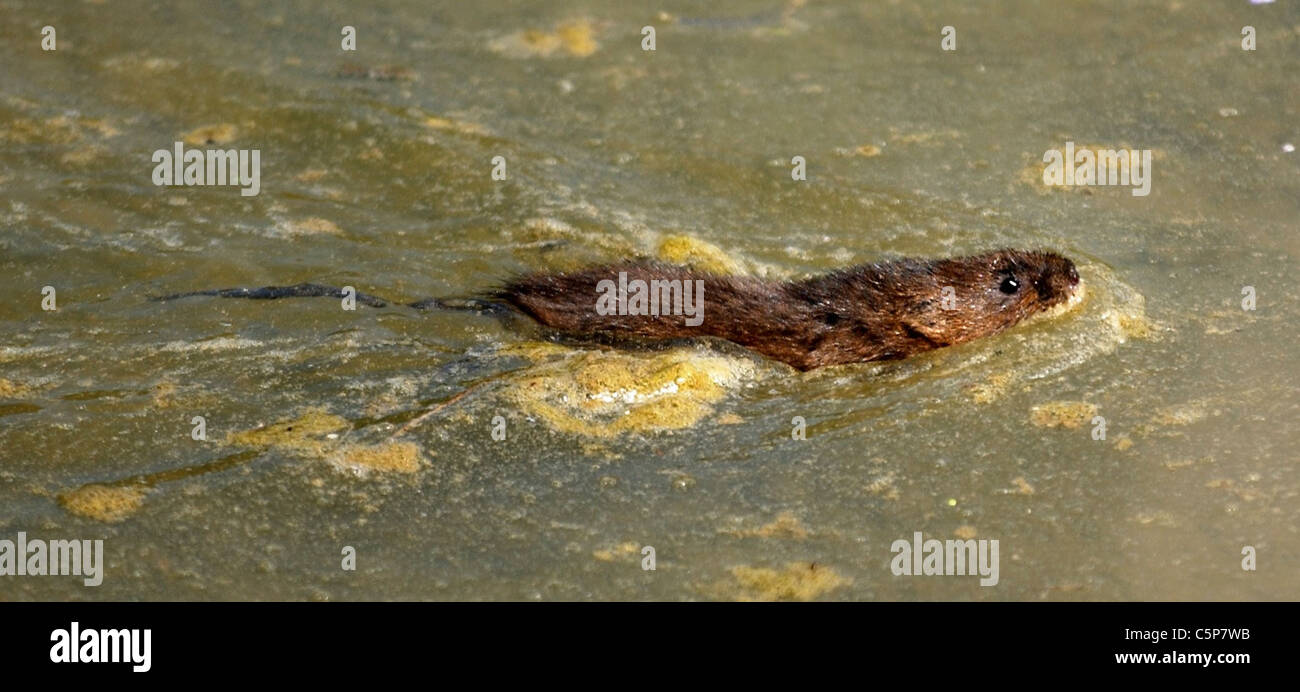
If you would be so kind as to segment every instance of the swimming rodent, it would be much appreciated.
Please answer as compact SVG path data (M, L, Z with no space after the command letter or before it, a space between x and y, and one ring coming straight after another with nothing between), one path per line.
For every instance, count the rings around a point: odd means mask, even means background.
M998 333L1029 317L1068 300L1080 281L1074 262L1053 252L1004 249L973 256L942 259L911 258L856 266L807 279L780 281L744 276L717 275L649 260L599 266L572 272L540 272L514 278L482 300L460 303L430 299L405 304L413 307L483 307L506 304L564 336L587 340L648 342L697 337L713 337L728 340L800 370L857 362L896 359ZM680 314L600 314L597 301L621 275L627 284L640 279L648 286L672 286L679 291L687 282L702 287L702 313L696 318ZM311 283L293 286L196 292L163 297L169 299L195 295L255 298L328 295L342 298L343 290ZM388 304L375 296L356 294L357 302L377 307ZM667 299L662 312L670 312Z

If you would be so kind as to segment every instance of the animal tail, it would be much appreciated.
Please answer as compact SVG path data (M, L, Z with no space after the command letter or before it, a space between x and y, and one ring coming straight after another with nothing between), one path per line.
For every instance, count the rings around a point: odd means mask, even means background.
M213 296L227 298L239 298L268 300L295 297L326 297L343 298L345 294L342 288L310 283L301 283L290 286L272 286L256 288L236 288L195 291L152 297L153 301L167 301L196 296ZM388 301L373 295L357 292L354 297L359 303L372 307L380 308L389 305Z
M195 291L150 297L155 301L167 301L197 296L267 300L298 297L324 297L341 298L346 297L343 288L311 283L301 283L289 286L271 286L256 288L235 288ZM492 298L427 298L407 303L396 303L374 295L356 292L355 297L357 302L370 307L381 308L391 305L401 305L420 310L440 309L455 310L468 310L478 312L495 312L510 311L510 307L503 302Z
M419 310L440 309L446 310L469 311L480 313L491 313L495 314L516 312L514 308L506 302L495 297L487 297L449 298L426 298L409 303L405 305Z

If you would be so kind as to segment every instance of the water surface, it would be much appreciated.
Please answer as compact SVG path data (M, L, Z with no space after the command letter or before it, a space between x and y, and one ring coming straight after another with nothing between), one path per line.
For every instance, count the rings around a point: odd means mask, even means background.
M248 2L93 3L2 0L0 4L0 271L0 537L104 538L107 567L102 587L68 577L4 577L1 599L634 599L794 598L912 600L1297 599L1299 492L1295 452L1300 184L1296 165L1300 15L1291 3L775 2L554 3ZM206 288L320 282L398 299L470 294L516 272L647 255L706 257L740 271L790 278L884 257L972 253L1000 246L1051 247L1076 259L1089 289L1081 306L988 340L907 360L801 374L722 345L626 355L542 345L529 325L461 312L341 308L336 300L151 302L148 296ZM1068 142L1154 151L1152 194L1137 198L1124 188L1049 189L1040 184L1041 154ZM233 187L155 187L150 155L184 137L261 151L261 194L245 198ZM1000 584L983 588L971 577L894 577L889 544L920 530L926 537L999 539ZM472 392L394 441L384 440L416 414L471 387ZM358 27L358 51L339 51L341 26ZM39 50L41 26L57 27L58 50ZM940 51L942 26L957 28L957 51ZM1240 50L1244 24L1257 28L1258 51ZM657 51L641 51L642 26L657 27ZM808 181L791 181L791 157L807 159ZM1258 550L1258 571L1241 570L1242 547ZM340 569L342 546L357 549L357 570ZM56 287L57 311L41 310L42 287ZM654 546L656 571L641 570L641 547ZM207 441L191 440L194 416L205 417ZM508 180L491 179L495 156L506 158ZM1242 310L1242 287L1256 288L1256 310ZM1106 440L1093 439L1092 415L1106 418ZM805 419L807 440L791 439L793 418Z

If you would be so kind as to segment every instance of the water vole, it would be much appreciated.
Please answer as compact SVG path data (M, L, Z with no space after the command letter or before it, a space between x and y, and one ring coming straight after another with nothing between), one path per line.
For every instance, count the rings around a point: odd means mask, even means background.
M1080 279L1072 261L1055 253L1006 249L979 255L946 259L906 259L858 266L807 279L781 282L741 276L719 276L661 263L641 262L590 268L575 272L530 274L511 281L492 295L562 334L579 338L658 340L708 336L725 339L804 371L828 365L899 358L996 334L1030 316L1059 304L1071 297ZM598 298L613 285L630 285L639 279L648 287L702 287L701 314L617 314L622 311L598 310ZM687 313L690 300L701 296L686 294Z
M405 304L414 308L510 306L562 335L581 340L649 342L696 337L721 337L803 371L829 365L899 358L992 335L1069 299L1080 281L1073 261L1052 252L1005 249L978 255L943 259L912 258L861 265L806 279L789 281L712 274L681 266L646 261L593 267L574 272L543 272L517 277L488 295L489 300L447 301L432 298ZM316 296L346 297L344 289L306 283L291 286L200 291L164 296L161 301L197 295L262 299ZM626 287L640 283L655 298L653 314L627 307ZM382 308L390 302L365 293L354 293L355 302ZM622 295L618 310L610 310L615 286Z

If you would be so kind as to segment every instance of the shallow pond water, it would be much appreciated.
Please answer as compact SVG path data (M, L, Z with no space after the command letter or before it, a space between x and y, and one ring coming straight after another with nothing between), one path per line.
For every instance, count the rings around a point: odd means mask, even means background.
M1296 474L1300 224L1299 13L1293 3L780 2L235 2L112 3L0 0L0 271L0 537L104 539L105 580L92 589L73 577L0 577L0 599L798 599L895 600L1300 599L1300 475ZM721 343L631 353L548 343L530 323L466 312L357 307L327 299L150 301L151 296L199 289L318 282L401 300L470 295L516 273L647 255L782 279L900 255L947 256L1004 247L1051 247L1077 260L1087 291L1077 305L988 339L906 360L799 373ZM1042 154L1066 144L1152 150L1151 194L1135 197L1127 187L1045 187ZM260 188L154 186L151 153L177 142L261 151ZM981 587L976 577L895 576L891 543L914 537L999 540L999 584ZM341 26L357 27L357 51L340 51ZM57 28L57 51L40 51L42 26ZM1256 27L1258 50L1241 50L1242 26ZM956 51L941 50L941 27L955 27ZM807 181L791 180L793 156L805 157ZM641 50L644 25L656 27L656 51ZM344 545L356 549L356 570L340 569ZM1257 570L1242 570L1243 547L1257 551ZM45 286L55 288L57 310L42 310ZM655 571L642 570L644 546L654 547ZM1254 287L1255 310L1242 309L1244 286ZM496 156L506 161L506 180L492 179Z

